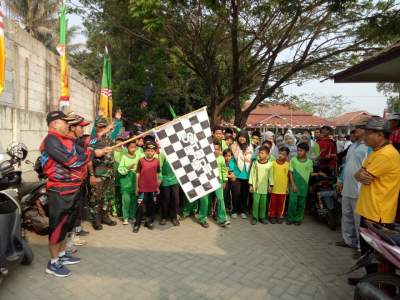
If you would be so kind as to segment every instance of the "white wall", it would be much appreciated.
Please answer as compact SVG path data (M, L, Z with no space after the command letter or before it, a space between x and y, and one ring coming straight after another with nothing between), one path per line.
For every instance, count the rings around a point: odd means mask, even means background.
M6 20L5 27L7 61L6 62L6 77L5 90L0 97L0 154L5 152L8 145L15 140L25 143L30 150L29 159L34 161L39 154L38 150L40 143L47 131L47 125L45 119L48 111L58 109L59 85L59 67L58 56L45 48L42 44L20 28L17 24ZM73 68L69 68L70 74L70 109L92 121L95 115L95 107L98 97L97 93L98 89L94 82L89 80ZM26 175L29 179L33 178L28 166L23 166Z

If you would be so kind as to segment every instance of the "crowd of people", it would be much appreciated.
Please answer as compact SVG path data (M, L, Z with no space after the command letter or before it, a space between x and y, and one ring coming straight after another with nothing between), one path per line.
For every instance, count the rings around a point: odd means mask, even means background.
M262 134L256 130L251 132L217 126L213 127L213 142L221 187L214 192L190 203L182 191L164 152L159 148L154 136L135 132L136 139L129 139L129 134L121 133L122 124L121 113L117 112L112 123L103 118L97 118L91 134L86 136L83 129L89 125L84 118L73 113L66 115L60 111L48 113L47 120L49 131L41 146L41 164L48 179L47 183L50 221L49 241L51 258L45 271L59 277L69 276L72 272L65 266L79 263L80 259L74 256L75 247L87 243L80 237L90 234L81 227L86 205L90 210L90 219L95 230L101 230L103 225L114 226L120 221L123 227L131 224L134 233L138 233L143 222L145 228L153 230L157 211L160 210L159 226L165 226L169 220L176 227L183 218L194 217L203 228L209 228L208 218L212 218L222 227L226 227L236 218L248 219L251 224L273 224L302 225L309 192L309 183L312 176L338 176L338 189L342 195L342 240L337 245L364 251L366 246L359 238L358 229L365 219L385 223L393 223L397 208L397 201L400 185L400 156L397 151L400 144L399 114L391 114L387 120L377 117L359 122L348 137L334 137L332 128L325 126L312 132L307 130L295 135L289 130L282 136L269 131Z

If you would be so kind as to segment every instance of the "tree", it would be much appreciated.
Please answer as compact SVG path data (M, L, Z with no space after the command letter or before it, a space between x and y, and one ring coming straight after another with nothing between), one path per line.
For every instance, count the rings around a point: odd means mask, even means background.
M398 83L379 83L378 82L377 87L378 92L382 92L387 99L387 107L389 112L400 112L400 84Z
M163 45L150 42L153 37L149 33L146 38L142 36L142 24L131 16L129 8L130 0L81 0L83 7L74 7L77 13L82 14L87 34L87 49L83 49L72 55L71 63L83 73L95 81L100 82L102 54L105 46L108 46L110 55L113 73L113 98L115 102L114 107L121 107L127 119L126 124L130 127L138 121L148 123L156 118L170 118L167 102L171 104L178 116L207 104L203 85L189 68L168 51L163 51ZM141 107L146 88L151 81L153 88L153 92L149 104L146 108Z
M48 46L54 33L57 29L58 19L58 11L60 2L57 0L5 0L6 4L15 16L17 20L21 22L24 26L25 30L37 39L43 42L47 46Z
M300 109L311 113L323 118L327 119L336 117L344 113L351 103L352 102L347 100L342 96L340 95L328 97L326 96L317 96L314 94L303 94L299 96L291 96L290 102Z
M377 16L382 17L394 10L397 4L393 1L316 0L312 1L256 0L185 0L178 1L146 0L131 0L132 16L141 22L151 41L163 44L165 51L172 53L197 75L203 82L206 90L212 121L217 122L222 112L229 108L233 108L235 112L235 125L240 127L244 125L250 113L259 104L273 98L284 86L294 82L302 82L306 80L328 76L332 72L353 63L357 56L366 54L371 48L367 38L360 34L363 25ZM250 105L242 111L240 97L253 95Z

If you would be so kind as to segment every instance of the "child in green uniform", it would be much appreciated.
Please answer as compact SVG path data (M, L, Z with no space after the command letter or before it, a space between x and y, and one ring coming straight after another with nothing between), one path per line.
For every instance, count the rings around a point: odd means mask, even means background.
M180 224L178 220L179 205L180 193L179 184L170 165L166 159L166 156L164 152L161 152L159 156L161 172L161 184L160 191L161 195L160 199L161 205L161 216L160 225L166 225L167 219L170 219L173 225L177 226Z
M214 141L218 141L220 144L222 148L222 151L228 148L226 144L224 138L224 134L222 126L216 125L213 130L213 137Z
M217 217L217 221L223 228L230 224L230 221L228 220L225 208L223 187L227 180L227 171L224 157L220 154L222 154L221 145L219 141L214 141L214 151L216 158L219 171L219 176L221 187L214 192L208 195L201 198L199 202L199 222L204 228L208 228L209 226L207 222L208 203L213 200L215 195L217 199L216 211Z
M288 225L294 224L299 226L304 218L304 212L308 191L308 185L309 179L312 174L313 170L313 165L312 161L307 156L308 150L309 152L309 147L307 143L300 143L297 147L297 156L292 158L290 162L290 171L289 175L291 186L289 193L289 198L288 217L286 223Z
M120 174L118 171L119 164L122 156L123 154L127 153L126 147L122 146L117 148L116 148L113 153L114 157L115 177L115 194L112 214L115 216L122 217L122 197L120 183ZM118 144L124 141L124 137L122 135L118 135L116 139L115 143Z
M259 151L258 157L257 161L253 162L250 172L249 182L250 188L250 192L253 193L252 217L252 225L256 225L259 220L262 224L267 224L266 214L267 200L268 188L270 184L273 181L272 164L269 160L269 153L270 151L268 147L262 146Z
M136 170L139 158L135 153L137 149L135 141L132 141L127 144L127 148L128 152L122 155L119 165L118 170L119 175L120 173L120 180L122 196L122 208L123 224L128 226L128 222L129 218L133 222L135 221L136 211Z

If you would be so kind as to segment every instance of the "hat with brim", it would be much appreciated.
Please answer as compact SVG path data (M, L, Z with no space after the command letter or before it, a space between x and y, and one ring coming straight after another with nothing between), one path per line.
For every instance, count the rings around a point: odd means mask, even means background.
M386 120L390 121L393 120L400 120L400 113L389 113L386 118Z
M60 111L51 111L53 112L49 112L46 118L47 124L49 124L54 121L57 120L65 120L66 116L64 112Z
M90 125L90 122L86 121L83 121L78 124L78 125L82 127L86 127L86 126Z
M390 132L390 128L388 123L387 120L377 116L373 116L375 117L370 118L365 126L365 129L368 130L378 131L385 132Z
M157 148L158 148L156 143L153 141L147 141L144 146L144 150L152 149L153 150L157 150Z
M365 117L363 118L362 118L355 122L352 127L355 129L359 128L360 129L364 129L368 122L370 118L371 117Z

